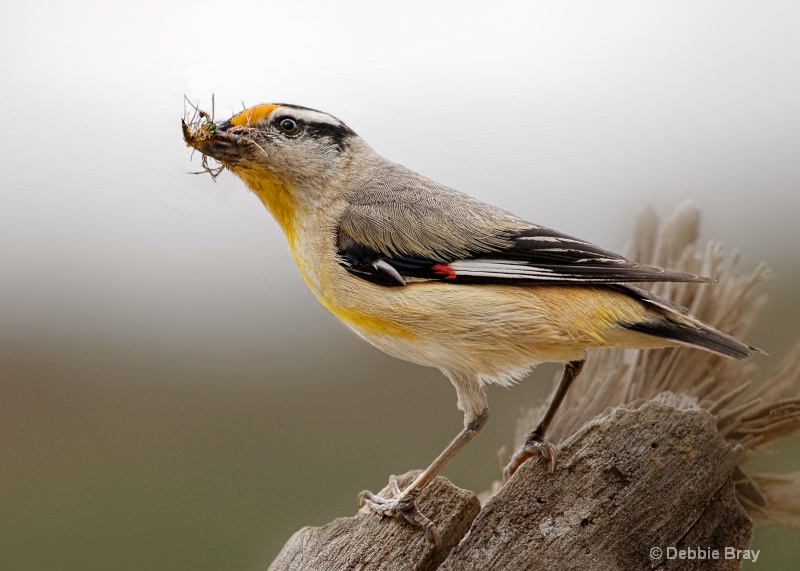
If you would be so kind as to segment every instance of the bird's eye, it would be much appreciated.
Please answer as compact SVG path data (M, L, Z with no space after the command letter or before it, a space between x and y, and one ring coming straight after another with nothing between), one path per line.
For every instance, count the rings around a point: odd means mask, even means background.
M296 120L287 117L280 120L279 126L282 131L287 134L295 134L298 130L298 124Z

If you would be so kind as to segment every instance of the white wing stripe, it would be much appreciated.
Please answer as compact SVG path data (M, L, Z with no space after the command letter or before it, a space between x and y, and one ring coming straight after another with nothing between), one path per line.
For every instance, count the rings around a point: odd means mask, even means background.
M447 265L459 276L474 276L479 277L512 279L516 278L533 279L544 281L553 281L598 282L605 283L609 281L609 276L574 275L564 268L558 269L529 265L514 260L492 259L471 259L467 260L457 260ZM587 259L582 261L590 262L598 260L595 259ZM576 266L577 271L581 266Z
M491 278L510 279L514 277L536 278L540 281L556 281L560 282L569 281L583 282L592 281L583 278L554 275L539 275L534 273L526 274L515 274L511 275L508 273L482 272L461 271L458 276L474 276L486 278Z
M493 267L488 265L483 267L478 268L456 269L457 276L468 275L473 275L477 276L487 274L498 274L508 276L541 276L545 277L553 275L553 271L547 268L523 267Z
M562 243L573 243L577 244L592 245L589 243L581 240L569 238L549 236L523 236L521 237L517 237L514 241L535 241L539 242Z
M449 266L459 274L463 274L466 272L496 272L498 271L506 273L540 275L552 274L554 270L550 268L527 264L516 260L490 259L471 259L469 260L458 260L450 263ZM599 259L585 258L572 263L579 267L581 267L577 264L597 262ZM626 260L606 260L609 262L620 263L624 263ZM466 274L468 275L479 275L477 274Z
M517 262L509 260L460 260L451 263L448 265L460 275L481 275L484 273L501 273L505 275L513 274L526 275L548 275L553 273L553 269L520 264Z

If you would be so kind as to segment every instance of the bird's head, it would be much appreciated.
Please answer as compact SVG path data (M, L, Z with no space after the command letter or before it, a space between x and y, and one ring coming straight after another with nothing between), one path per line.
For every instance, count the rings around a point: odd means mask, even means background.
M349 127L331 115L303 107L285 104L263 104L246 109L228 120L217 123L206 113L197 111L192 119L181 122L186 144L204 154L203 166L215 176L225 167L238 175L266 204L287 232L299 209L309 206L310 201L317 203L328 200L340 185L336 183L346 176L348 167L354 156L369 149ZM216 169L209 167L207 161L210 156L223 166Z
M272 174L288 181L295 179L304 181L332 176L348 159L353 143L361 140L349 127L331 115L303 107L285 104L263 104L246 109L228 120L220 123L215 123L204 113L199 113L193 122L183 121L184 138L187 144L219 162L237 174L250 169L268 169Z

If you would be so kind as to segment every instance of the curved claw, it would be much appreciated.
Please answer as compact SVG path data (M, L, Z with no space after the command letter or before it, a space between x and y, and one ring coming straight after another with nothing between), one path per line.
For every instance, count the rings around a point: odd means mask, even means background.
M427 536L434 544L438 551L442 546L441 536L435 524L418 509L415 503L416 495L410 494L404 497L400 492L394 475L390 480L390 487L396 494L397 498L384 498L366 490L358 494L359 505L364 505L374 512L387 517L401 517L412 524L423 528Z
M517 470L525 461L539 453L544 458L550 460L550 466L549 471L554 472L556 467L559 454L557 447L548 442L532 440L528 440L512 457L506 466L503 471L503 483L506 483Z
M403 511L402 515L408 522L423 528L429 540L433 541L433 542L437 551L442 548L442 541L441 536L435 524L420 511L416 506L412 506L411 510Z

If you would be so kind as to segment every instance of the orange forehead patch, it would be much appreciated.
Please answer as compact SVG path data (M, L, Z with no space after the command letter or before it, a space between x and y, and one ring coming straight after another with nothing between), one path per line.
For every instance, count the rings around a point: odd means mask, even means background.
M271 112L280 107L280 105L272 104L262 104L247 109L231 118L230 123L235 126L250 126L260 121L269 115Z

